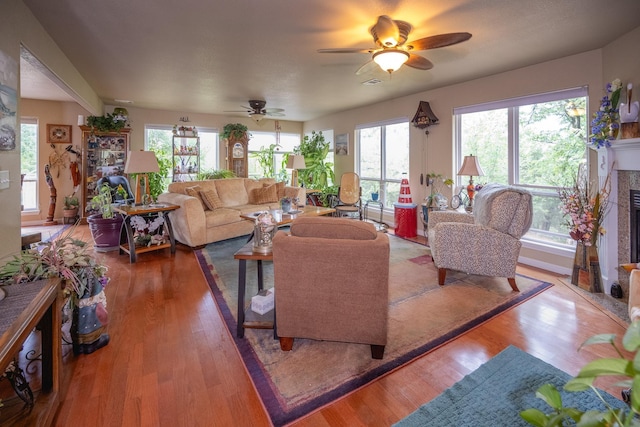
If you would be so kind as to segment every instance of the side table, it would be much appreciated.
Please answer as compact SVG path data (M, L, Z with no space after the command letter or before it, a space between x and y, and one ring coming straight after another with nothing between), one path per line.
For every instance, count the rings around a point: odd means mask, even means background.
M263 315L253 312L250 307L245 308L246 269L247 260L252 260L257 261L257 269L258 291L264 289L262 261L273 261L273 257L272 253L264 254L253 251L253 242L248 242L234 254L234 259L239 260L238 288L237 311L237 338L244 338L244 328L270 329L274 329L274 339L278 339L276 328L275 315L275 308Z
M369 220L369 206L372 205L376 206L380 209L379 219L378 221L370 220L379 224L376 228L380 231L381 230L386 230L387 226L383 221L383 210L384 206L381 201L377 200L368 199L365 204L363 209L364 217L365 221Z
M179 208L179 205L169 204L154 204L147 206L140 205L132 206L119 206L113 210L124 215L124 219L121 230L120 247L120 254L128 253L130 257L130 263L135 263L137 260L137 254L166 248L170 248L171 254L175 254L175 238L173 232L172 225L168 213ZM135 243L134 232L131 223L131 218L137 215L146 218L155 215L159 215L164 218L164 222L170 242L157 245L153 245L148 247L137 247Z

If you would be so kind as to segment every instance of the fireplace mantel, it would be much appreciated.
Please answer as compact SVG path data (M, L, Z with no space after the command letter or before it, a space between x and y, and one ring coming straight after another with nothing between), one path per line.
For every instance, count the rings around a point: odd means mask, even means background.
M629 194L619 194L619 185L618 176L626 171L640 171L640 138L614 140L609 148L597 150L598 158L598 173L601 185L604 184L604 180L610 173L610 182L609 211L605 217L604 226L606 233L600 240L600 255L602 272L606 293L609 293L611 284L619 278L618 267L620 263L629 262L626 254L619 259L619 249L628 245L629 234L628 225ZM620 239L626 239L624 246Z
M620 139L613 142L610 148L606 150L612 158L607 161L608 164L612 164L614 169L619 170L640 170L640 138L633 138L631 139Z

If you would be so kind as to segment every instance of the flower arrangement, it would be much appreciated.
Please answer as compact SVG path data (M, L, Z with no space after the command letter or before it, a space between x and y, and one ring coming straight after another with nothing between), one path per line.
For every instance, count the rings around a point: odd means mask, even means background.
M572 187L558 191L561 202L561 211L567 219L567 224L571 238L588 246L596 245L598 236L605 234L605 230L602 224L607 211L610 188L610 176L607 176L603 188L595 193L589 181L586 166L584 163L579 166L576 178Z
M134 239L137 245L150 247L155 244L158 245L165 243L166 239L162 232L162 228L161 228L165 221L163 216L159 215L149 221L148 221L143 217L139 215L135 215L130 218L132 228L134 231Z
M16 284L35 281L52 277L61 277L64 281L64 294L76 296L71 301L76 301L84 295L86 291L91 291L95 279L104 287L110 279L106 276L107 267L98 263L94 256L93 251L88 248L85 242L71 237L75 227L71 227L67 232L53 241L42 243L39 248L25 250L0 267L0 285Z
M591 124L590 143L597 148L606 147L610 147L611 141L615 139L620 126L618 122L618 105L620 97L622 85L620 79L616 79L606 85L606 94L601 101L599 110L595 112Z

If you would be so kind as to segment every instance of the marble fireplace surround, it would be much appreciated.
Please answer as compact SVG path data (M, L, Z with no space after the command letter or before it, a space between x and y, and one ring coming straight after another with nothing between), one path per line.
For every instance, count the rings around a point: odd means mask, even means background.
M605 292L609 295L612 282L618 282L623 290L624 299L627 300L629 284L629 273L618 267L621 263L630 263L630 190L640 190L640 138L615 140L610 148L598 150L598 174L602 183L607 174L611 170L611 190L609 211L605 219L606 234L600 240L600 256Z

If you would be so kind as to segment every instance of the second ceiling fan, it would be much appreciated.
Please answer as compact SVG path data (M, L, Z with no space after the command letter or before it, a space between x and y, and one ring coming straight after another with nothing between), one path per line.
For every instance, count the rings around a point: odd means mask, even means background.
M247 112L254 121L259 122L266 116L275 117L285 117L284 109L280 108L266 108L266 101L262 100L248 100L249 106L250 107L240 106L246 110L240 111L236 110L232 111L224 111L227 112Z
M410 67L422 70L429 70L434 66L429 60L411 52L415 51L433 49L453 45L470 39L472 35L467 32L450 33L431 36L407 42L407 38L413 27L407 21L395 20L386 15L378 16L377 22L370 28L369 32L373 37L376 47L365 49L353 48L319 49L318 53L368 53L373 54L372 59L357 70L355 74L362 74L373 64L379 65L382 69L390 74L398 69L404 64Z

